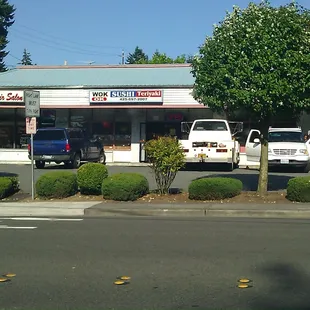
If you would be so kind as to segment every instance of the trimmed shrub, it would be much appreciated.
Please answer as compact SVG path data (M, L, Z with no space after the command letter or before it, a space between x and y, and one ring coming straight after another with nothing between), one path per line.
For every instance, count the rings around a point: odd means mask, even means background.
M14 187L13 183L11 179L6 177L1 177L0 180L0 199L3 199L9 196L14 193Z
M101 193L101 189L103 180L108 177L108 172L107 168L103 164L97 163L86 163L79 168L77 172L77 180L78 184L81 194L90 195L100 195Z
M120 174L115 174L103 180L102 187L102 192L103 198L108 199L119 201L133 201L145 195L149 192L149 186L148 181L143 175L136 173L118 173Z
M192 181L189 187L189 199L196 200L219 200L233 197L238 195L241 193L243 186L242 182L238 179L222 177L211 177L209 178L205 178L199 179Z
M77 179L76 175L74 173L67 171L57 171L55 172L50 172L40 176L36 183L36 191L37 195L41 198L47 199L54 198L63 198L71 196L77 193L78 190Z
M291 201L302 202L310 202L310 176L305 176L307 177L297 177L293 178L288 181L287 190L287 196L286 198Z

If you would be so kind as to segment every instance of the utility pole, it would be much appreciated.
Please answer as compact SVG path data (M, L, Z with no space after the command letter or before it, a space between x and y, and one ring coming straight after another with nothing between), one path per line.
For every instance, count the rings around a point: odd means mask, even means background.
M121 55L122 61L121 62L123 66L125 63L125 53L123 49L122 51L122 54Z

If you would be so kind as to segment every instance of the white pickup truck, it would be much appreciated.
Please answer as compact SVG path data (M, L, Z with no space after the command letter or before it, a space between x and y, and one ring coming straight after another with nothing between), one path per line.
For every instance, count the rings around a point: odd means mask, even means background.
M239 142L234 139L228 120L218 119L197 119L189 126L184 121L181 125L181 131L188 133L188 140L180 140L186 156L185 163L200 163L227 164L230 171L231 171L239 164L240 158L240 147ZM237 124L236 128L239 127L234 134L238 132L242 131L242 123L232 122L231 123Z
M306 143L303 139L303 136L301 128L269 128L268 141L268 163L269 167L282 166L288 166L296 168L304 172L309 172L310 168L310 161L309 154ZM260 136L260 130L252 129L247 137L246 146L246 154L248 162L260 162L261 146L259 138Z

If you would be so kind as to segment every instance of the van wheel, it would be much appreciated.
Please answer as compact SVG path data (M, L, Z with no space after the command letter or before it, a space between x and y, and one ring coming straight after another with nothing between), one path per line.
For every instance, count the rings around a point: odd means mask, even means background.
M104 164L105 166L106 162L106 157L103 151L101 152L100 153L98 162L101 164Z
M79 168L81 164L81 157L79 153L76 153L73 159L72 163L72 167L75 169Z
M45 166L45 162L43 161L35 161L35 165L37 169L43 169Z

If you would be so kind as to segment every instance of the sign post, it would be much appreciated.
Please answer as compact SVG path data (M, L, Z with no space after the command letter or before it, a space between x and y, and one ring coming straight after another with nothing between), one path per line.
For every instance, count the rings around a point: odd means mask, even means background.
M25 102L25 106L26 128L26 133L31 135L31 145L30 143L31 153L31 172L32 196L32 200L34 200L35 194L34 187L35 189L34 172L34 163L33 156L34 158L33 141L33 136L36 132L37 128L36 127L36 122L38 117L40 117L40 93L41 92L37 91L28 90L24 92Z

